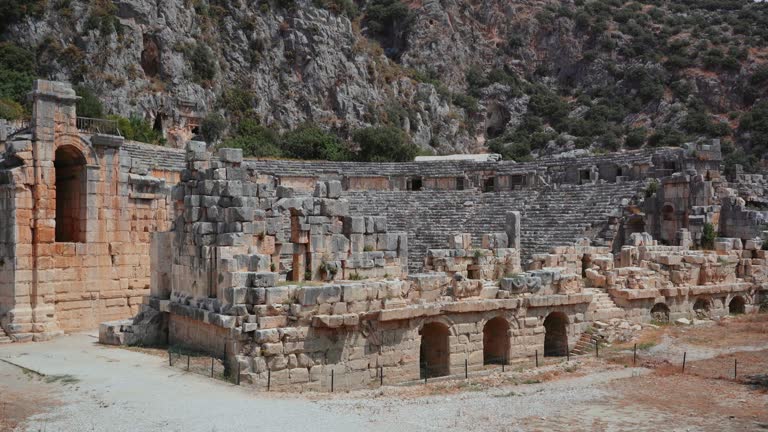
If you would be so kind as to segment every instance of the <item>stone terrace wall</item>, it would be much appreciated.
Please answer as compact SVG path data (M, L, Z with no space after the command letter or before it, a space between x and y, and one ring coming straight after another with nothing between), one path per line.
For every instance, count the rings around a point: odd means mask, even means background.
M648 149L598 156L586 156L567 158L544 158L531 162L518 163L513 161L481 162L458 160L411 162L389 162L381 163L279 160L246 160L245 165L253 168L261 173L279 176L303 177L308 176L354 176L358 177L385 176L455 177L462 173L491 171L500 174L518 174L534 171L548 171L564 175L572 167L585 168L610 164L627 167L654 164L654 159L675 161L682 156L682 149L663 148L661 149Z
M473 244L479 247L483 234L491 232L505 232L506 213L519 210L522 214L521 235L521 253L525 261L534 254L547 252L551 246L569 244L584 236L592 238L601 246L609 240L600 239L600 233L608 228L609 216L618 214L624 200L630 200L645 188L644 182L628 182L567 186L554 189L539 189L480 194L473 191L390 191L362 192L348 191L344 194L350 202L350 211L365 214L380 214L386 216L392 229L409 232L409 270L413 272L421 270L427 249L444 249L449 235L461 232L472 234Z

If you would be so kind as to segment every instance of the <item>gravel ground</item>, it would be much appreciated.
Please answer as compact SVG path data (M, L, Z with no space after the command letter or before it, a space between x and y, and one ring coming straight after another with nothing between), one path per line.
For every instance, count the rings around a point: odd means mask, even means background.
M283 431L287 429L320 431L331 430L342 432L366 429L374 431L394 431L400 429L394 424L372 427L358 417L345 416L320 408L316 403L300 397L282 398L267 398L247 392L245 388L172 369L161 358L132 351L99 346L93 336L78 334L43 343L13 344L0 347L0 359L56 378L37 378L34 373L27 373L30 387L37 385L39 390L60 401L43 412L32 416L18 431L164 431L205 432L235 430ZM0 385L0 394L7 394L12 390L4 386L5 378ZM58 391L51 385L58 384Z
M344 393L271 394L257 393L243 387L170 368L164 358L138 351L99 346L94 335L78 334L43 343L0 346L0 395L17 401L10 420L4 419L0 409L0 431L197 431L250 430L268 431L301 430L345 432L350 431L433 431L438 430L511 432L535 430L602 431L646 430L750 430L768 420L763 414L768 398L737 383L695 377L658 375L649 369L625 367L620 363L586 357L533 370L496 372L466 380L432 381L429 385L395 386ZM691 362L737 351L749 351L759 364L767 353L753 351L768 346L761 342L757 346L707 348L665 336L642 357L675 358L685 349ZM737 409L727 404L736 401ZM727 397L715 397L724 391Z

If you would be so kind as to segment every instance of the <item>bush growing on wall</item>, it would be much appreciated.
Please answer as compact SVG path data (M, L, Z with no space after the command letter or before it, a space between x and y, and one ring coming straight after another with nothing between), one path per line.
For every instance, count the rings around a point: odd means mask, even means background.
M701 240L701 244L704 249L714 249L714 241L717 235L715 231L714 226L710 223L705 223L703 227L702 237Z

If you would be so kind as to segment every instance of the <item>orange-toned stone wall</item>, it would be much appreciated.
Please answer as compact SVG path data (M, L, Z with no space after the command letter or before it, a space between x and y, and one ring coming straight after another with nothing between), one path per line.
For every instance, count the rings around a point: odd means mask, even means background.
M142 297L149 294L150 276L150 236L152 232L169 230L175 212L169 186L180 181L180 172L156 170L151 173L134 173L126 158L131 157L120 149L121 139L100 145L95 136L81 135L75 126L74 93L66 85L37 81L35 90L34 121L35 127L32 141L14 142L14 157L22 162L21 166L5 171L12 184L4 187L0 197L0 212L15 214L15 218L2 219L14 225L3 228L3 232L12 231L11 242L0 248L0 254L12 255L13 269L0 273L0 317L6 329L17 340L42 340L66 331L93 329L102 321L126 318L138 313ZM56 150L65 146L81 155L86 164L77 167L86 182L77 200L84 203L81 213L85 220L83 225L84 235L77 238L78 242L56 242L57 190L54 162Z

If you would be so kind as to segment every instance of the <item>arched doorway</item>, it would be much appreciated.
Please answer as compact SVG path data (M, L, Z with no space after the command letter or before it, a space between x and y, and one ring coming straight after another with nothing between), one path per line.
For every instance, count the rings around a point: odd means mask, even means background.
M56 242L85 242L85 224L87 208L86 197L86 186L87 182L85 168L86 162L79 150L72 146L65 145L56 148L54 164L56 178L55 183L56 193L55 206L56 210L55 237Z
M741 296L736 296L731 299L728 306L729 310L729 314L733 315L744 314L745 312L745 299Z
M568 351L568 344L567 333L568 319L567 315L562 312L551 312L546 318L544 322L545 331L544 356L566 356Z
M652 320L663 323L669 323L670 310L668 306L664 303L656 303L652 308L650 312Z
M710 300L706 298L700 298L695 301L693 307L693 311L696 318L701 319L708 319L711 311L712 305Z
M421 336L420 355L420 374L421 378L428 377L435 377L448 375L449 371L450 350L449 349L449 338L450 332L448 327L441 323L434 322L425 324L420 332Z
M507 359L509 350L509 323L502 317L497 317L488 321L485 325L483 331L483 346L484 364L498 364L505 363Z
M582 269L581 274L582 272L582 278L586 278L586 270L591 268L592 266L592 259L590 254L584 254L582 257Z

